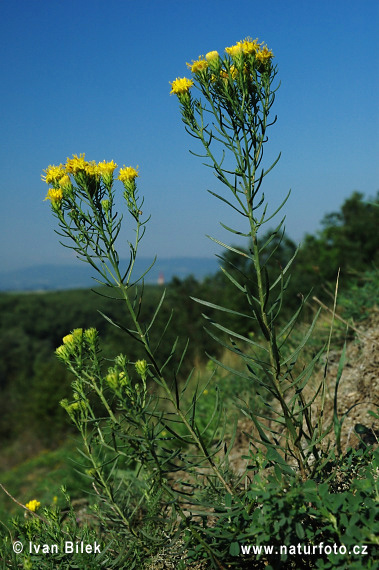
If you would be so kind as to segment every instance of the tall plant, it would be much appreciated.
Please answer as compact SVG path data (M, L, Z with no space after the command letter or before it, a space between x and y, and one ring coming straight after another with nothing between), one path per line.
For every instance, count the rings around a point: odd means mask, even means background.
M63 239L62 244L74 250L79 259L90 264L98 275L97 281L108 288L107 296L124 307L117 322L104 314L106 319L143 347L145 358L132 363L125 354L118 354L112 362L106 361L101 352L101 342L96 329L75 329L63 338L63 344L55 350L57 356L73 374L73 398L62 400L62 405L81 434L84 446L85 470L102 505L99 516L111 532L115 530L133 538L136 558L148 532L152 539L152 548L166 540L159 529L177 524L177 516L186 525L189 519L184 509L191 495L173 476L180 471L191 478L192 485L202 470L211 486L233 495L234 490L222 465L214 457L222 444L222 435L215 439L215 431L219 426L220 405L217 400L209 425L199 426L196 413L200 392L186 397L192 374L180 385L178 379L185 352L181 356L178 367L171 373L167 366L176 350L175 342L168 357L162 358L160 348L168 323L157 345L152 345L150 333L165 297L164 292L148 324L140 321L140 312L143 301L143 275L135 278L133 272L139 244L145 232L147 220L142 217L143 200L138 197L137 184L138 171L131 166L120 168L117 179L124 185L123 195L135 235L134 241L129 242L129 263L123 268L118 251L118 245L122 219L115 210L116 181L114 175L117 165L113 162L86 161L84 154L67 159L67 163L48 167L43 178L50 186L47 196L59 226L57 232ZM144 512L144 523L139 519Z
M193 385L191 373L181 384L178 380L185 352L180 355L178 367L172 374L167 366L176 350L175 342L168 358L163 358L160 349L169 321L156 346L152 344L150 334L164 300L163 294L149 322L141 322L140 311L143 301L143 276L134 277L135 259L149 219L144 218L137 188L138 169L123 166L115 179L116 163L87 161L84 155L75 155L63 164L46 168L44 179L50 186L47 196L57 221L63 245L74 250L78 258L92 266L111 299L122 307L118 321L103 316L143 348L144 358L132 363L126 354L118 354L111 363L103 357L98 332L94 329L75 329L65 336L56 353L74 375L72 399L61 402L83 437L85 469L100 503L97 513L110 541L120 546L120 537L126 537L124 552L111 556L113 566L120 567L120 561L128 560L128 568L139 567L142 553L151 552L178 532L192 558L204 555L217 567L222 568L221 560L232 539L231 554L235 554L235 538L241 530L244 537L251 536L250 519L257 506L256 491L241 488L243 477L236 477L227 464L231 447L226 439L221 405L217 399L207 423L197 421L198 402L205 387L195 387L190 398L187 393ZM193 78L178 78L172 82L172 93L177 95L186 130L203 144L205 159L229 194L210 193L239 213L245 226L238 230L222 224L230 233L249 239L250 247L248 251L213 240L234 254L226 259L231 267L223 272L245 301L246 310L240 312L197 299L207 308L243 318L260 329L260 338L242 334L212 319L209 333L241 359L244 366L234 369L213 359L231 373L252 381L259 401L241 406L241 410L255 424L254 445L266 451L251 458L250 469L273 465L280 485L284 474L312 477L324 460L321 443L326 431L322 424L322 410L316 418L312 417L311 406L318 393L324 390L323 381L310 400L305 398L304 391L321 351L300 371L296 365L300 354L313 330L314 321L300 344L294 347L291 337L303 304L291 318L283 322L281 313L293 258L274 275L269 261L282 241L284 219L262 241L261 229L280 211L288 197L271 214L262 188L264 180L279 158L265 170L262 164L268 128L276 121L269 119L277 88L273 87L277 72L272 51L256 40L246 39L226 49L223 57L214 51L189 64ZM116 180L123 184L123 196L134 236L129 243L129 262L123 267L118 248L122 219L116 210ZM234 266L235 255L249 263ZM205 524L216 517L220 524Z
M291 267L297 252L276 275L267 271L268 260L280 245L284 232L284 219L261 240L261 229L281 210L289 195L273 212L269 212L263 185L266 176L278 162L280 156L268 167L263 167L263 155L268 130L276 121L276 116L271 120L270 114L278 87L274 86L277 70L273 63L273 52L257 40L248 38L227 49L222 57L214 50L188 65L192 78L178 78L172 82L171 93L177 95L184 124L188 133L202 144L205 153L200 155L226 189L226 194L209 192L237 212L243 220L243 228L238 230L222 223L223 227L232 234L248 238L251 244L248 253L212 238L219 245L248 261L249 273L230 263L230 271L222 269L238 294L245 298L246 313L238 315L258 324L261 334L261 340L252 339L213 321L211 325L229 337L230 343L217 336L219 342L238 355L245 364L246 376L261 389L261 405L258 409L245 407L243 411L255 424L259 441L266 449L268 458L287 472L295 465L305 479L313 472L320 462L319 445L324 435L322 414L312 419L311 405L318 392L311 401L305 399L304 391L320 352L301 371L295 372L297 360L313 329L315 320L300 344L291 350L287 348L302 305L285 324L280 319ZM229 313L233 312L229 308L198 300L207 307ZM239 376L241 371L228 369Z

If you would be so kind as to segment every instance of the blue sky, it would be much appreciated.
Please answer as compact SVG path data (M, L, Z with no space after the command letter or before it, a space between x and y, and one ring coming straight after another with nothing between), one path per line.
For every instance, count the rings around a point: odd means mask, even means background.
M280 163L266 179L265 192L270 204L278 205L290 187L293 191L285 209L287 234L298 242L306 232L314 233L325 213L335 211L355 189L371 197L378 191L378 1L273 0L269 2L210 0L180 2L175 0L60 0L17 0L1 2L1 131L2 135L1 170L1 270L43 263L64 263L72 260L71 252L61 247L54 232L55 222L44 199L48 187L39 179L43 168L62 162L71 154L85 152L87 160L114 160L120 165L140 165L139 191L145 196L144 212L153 215L140 254L144 256L211 256L220 250L204 234L233 242L217 223L221 220L230 225L236 221L230 211L206 192L207 188L221 190L215 178L188 149L201 150L184 130L175 96L169 96L170 80L188 74L185 63L214 49L219 51L248 36L265 41L274 52L281 83L274 109L279 121L271 129L266 150L268 160L282 151Z

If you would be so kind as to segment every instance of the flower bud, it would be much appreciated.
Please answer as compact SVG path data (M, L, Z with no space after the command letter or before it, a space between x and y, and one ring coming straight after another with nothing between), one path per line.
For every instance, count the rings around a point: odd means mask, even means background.
M98 336L98 332L96 328L92 327L90 328L85 330L83 334L85 340L91 345L93 345L97 340Z
M106 199L105 199L101 201L101 205L105 213L107 213L109 211L110 207L110 200Z
M146 360L137 360L135 364L135 368L137 372L142 379L146 379L147 372L147 368L148 368Z
M221 61L219 55L217 51L210 51L212 52L208 52L205 56L211 70L215 72L219 72L221 65Z

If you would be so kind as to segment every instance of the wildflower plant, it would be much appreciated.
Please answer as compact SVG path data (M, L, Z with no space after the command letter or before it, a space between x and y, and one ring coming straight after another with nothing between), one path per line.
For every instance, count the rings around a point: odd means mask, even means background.
M142 348L141 358L131 362L126 351L110 360L103 356L98 330L76 328L64 336L55 356L73 373L72 397L60 403L83 437L82 468L93 490L93 513L103 538L107 545L98 564L111 568L141 568L161 547L175 547L179 568L186 568L191 560L203 558L220 569L227 558L228 566L241 568L240 560L233 559L239 552L239 541L268 542L267 521L275 525L276 507L274 496L286 496L290 483L302 482L308 502L317 500L308 492L329 457L322 444L328 429L322 423L322 404L317 417L312 417L312 404L318 394L324 395L324 380L308 400L304 392L322 350L300 369L296 363L312 332L315 320L299 344L292 343L292 334L304 302L289 320L280 319L293 258L274 275L268 272L268 261L280 245L284 232L284 219L262 241L261 230L282 208L288 197L271 213L262 186L265 178L280 158L265 169L262 163L268 128L277 120L270 116L277 88L274 84L277 73L272 50L250 37L226 49L223 55L214 50L188 64L192 78L179 77L171 83L171 94L177 96L186 130L203 145L206 162L228 193L209 192L241 215L243 226L240 230L222 224L230 233L249 239L249 252L211 239L245 262L239 266L231 262L223 271L245 303L243 312L195 298L206 309L246 319L254 333L245 335L207 317L210 335L239 358L244 365L237 369L212 359L212 363L251 384L255 401L238 405L255 426L245 472L237 475L228 464L235 434L226 429L228 421L216 390L211 412L209 395L217 379L213 365L206 385L193 387L193 372L185 377L181 369L187 352L178 353L176 340L166 357L161 349L170 320L153 346L150 334L165 299L164 291L148 322L141 322L144 275L134 277L135 259L149 219L142 214L143 201L137 189L138 169L129 165L119 169L116 163L88 161L83 153L66 159L65 164L49 166L42 177L49 187L47 194L63 245L72 249L79 259L89 264L97 274L96 280L107 288L109 300L121 307L117 321L104 314L104 318ZM126 221L115 209L117 185L121 186L130 229L135 239L128 241L129 259L124 267L119 251L121 225ZM263 521L260 515L264 497L271 501ZM303 512L296 525L297 538L303 538L302 526ZM37 501L30 501L29 510L37 510ZM198 411L207 408L206 421ZM268 469L272 478L264 480Z
M164 292L149 323L141 323L139 317L143 296L143 275L133 281L132 274L139 244L145 232L147 220L142 218L142 200L138 196L137 186L138 170L131 166L121 168L115 178L116 165L113 161L98 163L86 161L85 154L69 157L65 164L47 167L43 179L51 186L45 199L50 200L53 215L57 218L63 245L74 250L78 258L90 264L98 274L97 281L108 287L110 298L115 302L124 301L126 320L115 321L103 315L112 324L141 345L145 356L131 363L126 355L119 354L110 362L105 360L101 351L101 343L96 329L75 329L63 337L61 346L56 349L56 355L74 375L72 400L64 399L61 404L82 435L84 446L84 469L102 506L98 514L104 525L131 538L140 546L141 532L139 520L142 508L150 525L154 546L163 540L157 531L171 519L177 525L177 516L185 524L187 520L183 505L188 499L188 487L185 493L179 480L174 484L167 479L180 470L195 479L201 469L205 469L209 480L229 493L233 491L222 468L213 457L222 444L220 439L211 451L204 442L214 439L209 433L209 425L198 427L196 419L196 407L200 394L195 394L185 408L182 400L190 384L190 376L182 387L177 381L185 354L181 355L173 376L168 371L168 365L176 351L176 342L167 357L162 358L159 349L165 330L157 347L152 346L149 334L164 300ZM122 269L117 247L122 218L115 210L116 181L122 182L124 200L135 235L134 243L129 242L129 263ZM219 402L215 402L214 416L219 413ZM145 519L143 533L147 533Z
M321 352L300 372L296 373L296 362L312 331L314 322L300 344L288 351L291 335L302 307L302 303L289 321L283 324L280 320L290 269L296 253L284 268L279 268L277 275L268 274L266 263L280 245L284 232L284 217L272 232L266 233L264 242L260 238L262 229L281 210L289 195L273 212L269 212L268 205L262 186L265 178L276 164L280 156L268 167L262 166L264 146L268 139L268 128L276 122L276 117L270 118L277 88L275 84L277 69L273 62L273 52L257 40L248 38L226 49L223 57L213 51L187 65L191 72L191 78L185 84L183 79L173 81L171 93L177 94L183 121L187 131L202 144L205 152L201 156L227 190L228 196L210 191L212 195L228 205L242 217L245 229L234 229L222 223L223 227L234 235L242 236L251 240L248 253L212 238L215 242L243 259L249 270L244 271L232 265L222 270L236 288L236 294L244 296L246 312L238 315L258 325L261 333L260 340L226 328L213 320L210 325L219 332L219 342L240 356L245 365L245 375L266 396L261 396L261 412L246 406L242 410L255 424L257 435L254 439L266 448L267 457L288 473L298 469L305 479L321 465L319 445L325 434L321 414L313 419L311 413L311 401L306 401L303 392ZM233 314L231 309L198 300L203 306ZM271 403L267 403L267 394L271 397ZM241 376L241 371L230 371ZM231 340L225 342L225 334ZM271 421L271 427L267 422L267 416Z

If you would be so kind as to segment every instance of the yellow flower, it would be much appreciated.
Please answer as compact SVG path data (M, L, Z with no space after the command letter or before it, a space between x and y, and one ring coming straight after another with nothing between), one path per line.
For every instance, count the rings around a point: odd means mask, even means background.
M135 168L128 166L127 168L124 164L124 167L120 169L118 179L119 180L123 182L130 182L134 181L137 176L138 178L138 170L134 169Z
M85 155L84 153L79 155L73 155L73 158L67 158L66 165L66 169L67 173L77 174L80 171L85 171L88 164L85 160Z
M230 75L233 80L237 77L238 72L237 68L233 65L231 65L229 70L229 74L227 70L223 69L220 70L220 77L225 80L228 80Z
M221 66L221 61L219 55L217 51L212 51L207 53L205 57L209 65L209 68L214 72L218 72ZM214 74L212 74L211 79L211 81L214 81Z
M71 188L72 186L70 178L66 173L59 181L59 184L60 188L64 189Z
M261 44L258 43L258 39L253 40L249 37L244 40L238 43L237 45L240 45L243 52L243 53L248 54L256 53L259 49Z
M84 170L87 175L90 176L99 176L98 167L95 161L90 161L92 162L85 162Z
M108 175L113 175L114 170L117 168L117 164L113 160L110 162L105 162L105 159L103 162L99 162L97 166L97 170L98 172L101 176Z
M217 51L210 51L212 52L208 52L205 57L208 62L212 62L219 59L219 55Z
M72 344L74 340L74 338L73 334L69 334L64 337L63 338L63 344Z
M45 201L47 200L51 200L52 205L60 207L63 197L63 192L61 188L57 189L53 188L50 188L44 200Z
M78 341L81 342L83 334L83 330L82 328L78 328L71 331L73 332L69 334L65 336L64 336L62 340L64 345L70 345L74 344Z
M192 61L192 64L188 63L187 64L187 65L190 69L192 73L198 73L206 70L208 66L208 61L207 61L202 57L204 56L199 56L199 59L195 61Z
M242 49L241 42L238 42L235 46L227 47L225 48L225 52L232 57L234 57L239 55L242 53Z
M43 175L40 177L48 184L54 184L58 182L65 175L65 171L64 167L61 163L59 166L49 165L47 169L43 169L46 174L45 176Z
M25 506L25 507L34 512L39 508L41 504L39 501L35 500L30 500Z
M267 62L274 57L272 50L269 50L266 45L263 48L258 51L256 56L258 60L262 63L266 63Z
M64 345L60 345L55 351L56 356L64 361L68 359L70 355L70 353Z
M194 83L193 81L189 79L184 77L185 78L177 78L172 82L170 82L172 89L170 93L171 94L175 94L179 95L182 94L187 93Z

